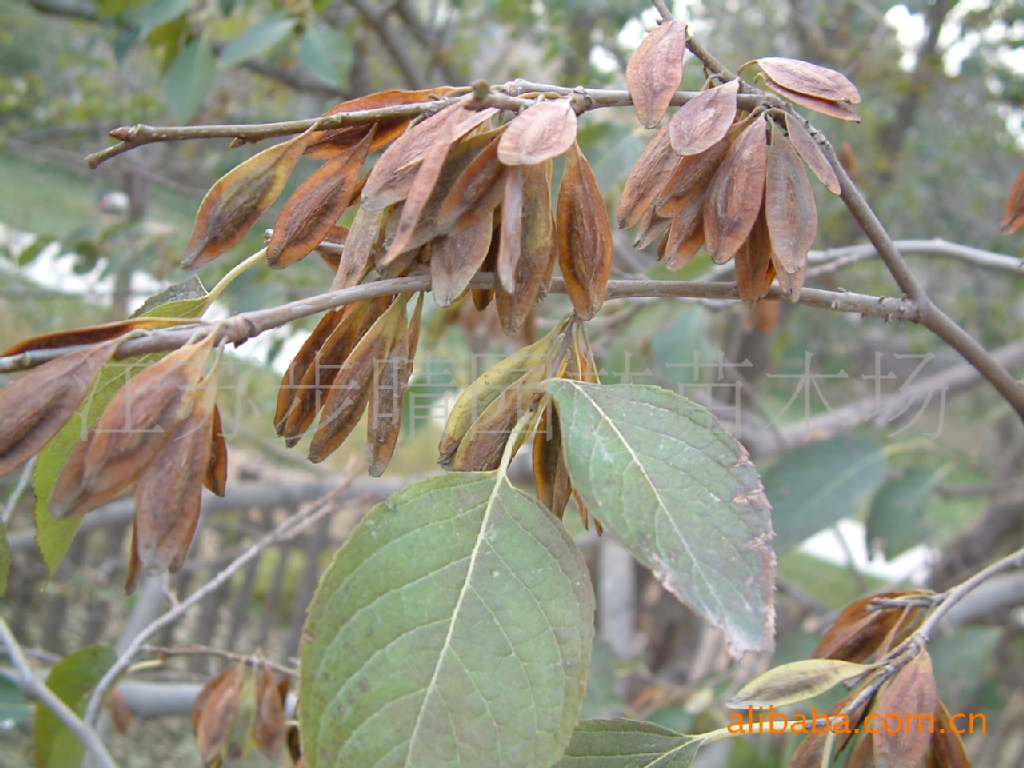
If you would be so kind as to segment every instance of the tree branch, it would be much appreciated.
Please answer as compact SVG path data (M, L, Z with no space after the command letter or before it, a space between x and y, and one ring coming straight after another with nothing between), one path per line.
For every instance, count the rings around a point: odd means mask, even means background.
M118 768L96 732L82 719L43 682L37 677L27 660L22 649L4 619L0 616L0 642L5 646L11 662L19 676L19 685L26 695L38 701L53 713L81 742L93 759L103 768Z
M355 9L374 31L401 72L409 87L413 89L425 89L427 85L420 68L411 58L408 53L407 44L398 37L387 20L393 8L389 5L382 11L376 11L364 0L347 0L348 4Z

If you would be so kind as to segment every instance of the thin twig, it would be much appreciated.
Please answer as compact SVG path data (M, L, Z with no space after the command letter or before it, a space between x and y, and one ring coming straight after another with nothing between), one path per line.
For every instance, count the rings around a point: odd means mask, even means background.
M28 696L38 701L53 713L81 742L91 756L101 768L118 768L96 732L82 719L44 683L37 677L27 660L22 649L4 619L0 616L0 640L6 648L11 662L18 674L21 689Z
M238 345L268 330L282 326L304 317L376 297L430 290L430 277L414 276L380 280L299 300L275 307L237 314L227 321L205 321L152 331L122 343L115 354L115 360L179 348L199 331L216 333L218 339ZM920 322L918 308L906 299L804 288L797 303L809 306L893 320ZM607 298L679 298L739 300L735 283L647 280L613 280L608 283ZM0 373L33 368L78 348L65 347L27 351L0 359ZM471 288L492 288L495 283L493 273L480 273L470 283ZM562 294L567 292L564 280L555 277L548 292ZM772 299L785 299L789 297L775 285L766 296Z
M35 463L35 457L32 457L23 467L17 483L7 499L5 506L0 516L0 520L5 526L9 521L11 516L19 501L21 496L31 479L33 470Z
M139 649L140 653L152 654L163 657L182 656L213 656L239 662L243 662L255 666L264 666L277 673L291 677L296 677L298 673L296 669L284 666L268 660L257 654L241 654L196 644L187 648L177 648L145 645Z
M354 466L350 466L338 486L327 495L288 518L265 536L253 544L209 581L140 632L98 683L91 696L84 717L85 723L95 723L99 717L107 692L121 675L127 670L148 639L183 616L187 611L213 593L236 573L270 545L291 539L314 522L335 511L335 500L348 486L356 474Z

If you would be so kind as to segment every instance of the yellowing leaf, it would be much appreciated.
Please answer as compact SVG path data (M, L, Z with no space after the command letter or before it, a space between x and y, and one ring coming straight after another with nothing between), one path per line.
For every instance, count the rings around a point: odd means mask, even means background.
M576 139L577 127L577 116L568 97L555 100L540 102L531 106L512 120L498 144L498 158L504 165L534 165L556 157L566 152Z
M662 119L681 80L688 33L686 23L670 20L661 24L645 37L627 64L626 77L628 88L641 123L650 129Z
M242 240L249 229L282 192L289 176L311 139L312 134L308 131L300 135L262 151L230 171L213 185L200 205L194 230L182 262L183 269L197 268L217 257Z
M669 134L672 147L679 155L697 154L709 148L724 138L736 115L737 109L737 98L740 82L738 78L703 92L685 104L674 114L669 123Z
M807 659L779 666L769 670L744 685L727 704L732 708L764 708L770 706L779 707L812 698L830 689L836 685L868 672L874 667L835 659Z

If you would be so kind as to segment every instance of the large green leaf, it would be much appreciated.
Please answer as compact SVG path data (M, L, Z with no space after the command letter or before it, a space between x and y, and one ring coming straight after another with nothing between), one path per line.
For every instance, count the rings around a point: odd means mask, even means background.
M776 534L775 547L778 553L786 552L807 538L847 517L855 515L880 486L885 475L885 456L877 444L858 436L844 436L810 444L786 454L763 475L765 490L773 508L773 517Z
M576 545L559 522L531 498L514 489L503 475L492 472L452 474L415 483L372 510L347 540L322 579L310 607L300 666L299 715L304 757L309 768L487 766L491 768L533 768L555 764L568 744L582 704L593 636L594 599L585 564Z
M189 121L200 108L212 84L216 67L216 62L209 42L203 38L196 38L178 52L168 71L166 89L168 104L176 120L183 123Z
M877 543L881 545L885 557L891 559L923 542L922 518L935 498L935 486L942 472L926 469L912 469L901 477L892 480L883 485L872 501L866 524L866 533L868 552Z
M89 646L80 649L61 660L49 673L46 684L62 701L79 714L84 711L88 695L102 676L116 661L116 653L112 648L105 646ZM36 768L78 768L84 756L84 747L76 735L72 732L45 706L38 705L34 727Z
M681 734L653 723L618 718L607 720L586 720L579 723L566 752L555 768L689 768L702 742L700 738Z
M36 498L36 541L52 577L62 561L82 519L77 517L56 519L49 512L49 500L58 476L74 446L82 439L116 393L131 377L163 357L165 352L127 360L111 362L101 370L81 407L38 455L33 476L34 491ZM203 295L195 298L182 299L157 305L137 317L195 318L202 315L209 300ZM163 292L171 296L180 285ZM190 282L186 280L188 291L197 290ZM206 293L198 283L198 290Z
M768 544L771 534L770 509L756 471L742 446L722 428L706 409L670 391L651 386L586 384L560 379L547 385L557 404L562 425L565 456L573 484L595 516L635 558L652 569L666 589L724 631L733 654L771 649L773 641L774 556Z

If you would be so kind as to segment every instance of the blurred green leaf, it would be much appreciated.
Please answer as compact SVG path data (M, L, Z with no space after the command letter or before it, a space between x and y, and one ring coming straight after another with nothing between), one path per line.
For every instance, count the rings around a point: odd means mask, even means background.
M866 524L866 544L869 552L879 543L886 558L891 559L923 542L922 518L935 498L934 487L942 473L927 469L912 469L901 477L889 481L879 490L872 501Z
M0 732L7 730L16 725L22 725L30 720L32 712L31 703L15 682L4 675L0 675Z
M88 695L105 672L112 666L116 659L116 652L108 646L87 646L68 655L52 668L45 684L66 704L78 714L83 714ZM35 728L34 726L36 768L79 768L85 753L83 743L47 707L39 705L36 709Z
M300 58L311 74L332 85L343 86L348 83L353 57L349 41L337 31L325 26L310 27L300 39L299 46Z
M193 0L153 0L141 8L139 16L139 27L142 35L147 35L158 27L181 16L189 11L193 4Z
M10 563L10 556L5 523L0 519L0 596L3 596L6 592L8 582Z
M279 13L248 29L244 33L224 47L220 56L221 63L227 66L232 66L256 57L266 52L287 38L295 26L295 21L282 13Z
M188 122L200 108L213 82L216 64L209 42L202 37L193 40L178 53L170 67L167 79L167 97L170 108L176 120L182 123Z
M833 525L842 519L855 515L882 484L885 473L885 455L876 443L858 436L843 436L810 444L787 453L763 474L765 491L773 509L773 522L776 534L774 545L779 554L786 552L814 534Z

